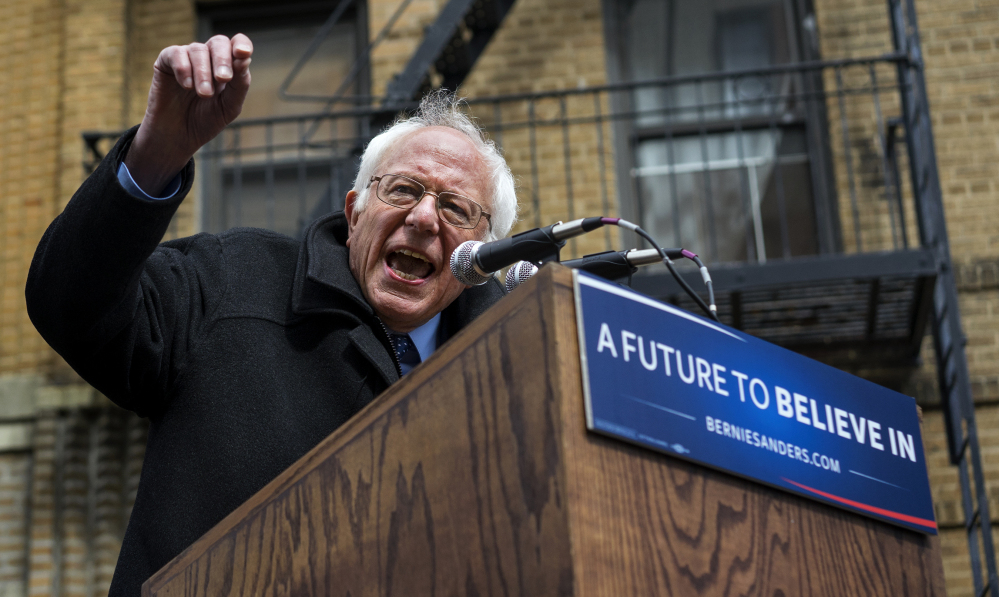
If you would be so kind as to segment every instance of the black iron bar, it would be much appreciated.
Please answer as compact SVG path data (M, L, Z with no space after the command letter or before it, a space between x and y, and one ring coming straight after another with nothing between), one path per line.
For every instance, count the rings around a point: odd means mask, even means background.
M671 218L674 230L674 242L669 244L676 246L684 246L682 235L679 189L675 167L676 163L674 131L673 127L674 123L671 115L667 115L668 120L664 123L664 133L666 140L667 164L670 169L669 173L671 204ZM672 103L672 94L667 90L663 90L666 104Z
M999 597L999 585L988 500L977 433L975 410L964 347L964 338L958 306L959 300L952 267L932 130L928 111L926 86L922 64L920 36L914 2L910 0L888 0L895 51L911 55L911 59L896 64L898 75L911 182L921 245L931 250L939 273L933 298L935 314L947 314L933 319L934 346L937 357L938 379L948 425L948 437L952 461L959 465L965 519L969 520L975 510L968 468L972 468L980 515L977 531L969 532L967 537L973 578L977 594ZM961 454L955 450L966 432L969 449ZM954 382L952 388L944 375L945 366L954 373ZM945 363L940 357L952 349ZM984 557L986 582L982 583ZM979 539L983 553L979 553Z
M885 126L878 93L872 93L878 133L877 137L881 147L883 180L885 191L885 198L887 203L893 243L893 249L898 250L900 243L899 241L894 209L894 196L891 179ZM877 87L876 64L869 64L869 71L872 87Z
M908 237L906 219L902 194L901 177L899 170L896 132L901 125L900 119L889 119L886 124L884 139L885 152L890 172L885 175L890 176L893 189L893 197L899 221L901 243L903 250L908 248Z
M723 71L684 75L675 75L595 86L588 86L563 90L495 95L488 98L472 98L467 100L469 104L486 103L494 101L508 102L557 97L561 95L575 95L586 94L598 91L613 91L628 90L640 87L690 83L705 81L720 80L737 76L743 77L802 72L830 68L858 66L879 62L909 64L911 60L909 54L902 52L893 52L877 56L873 56L843 59L806 61L775 65L753 69ZM392 110L399 106L410 106L415 102L390 102L386 96L372 98L380 101L381 110ZM329 98L321 96L315 96L316 100Z
M984 595L984 584L981 573L982 569L981 554L977 535L980 529L974 528L979 525L966 525L966 531L968 535L969 556L976 595ZM970 486L970 480L968 470L968 458L962 458L958 464L960 481L962 492L962 503L966 519L969 520L969 515L976 510Z
M744 154L741 105L738 101L740 78L735 78L732 82L733 94L735 98L735 107L734 132L736 143L738 170L740 182L740 197L743 203L746 252L746 261L765 262L765 255L760 255L756 248L756 240L762 241L762 239L756 239L755 210L752 204L752 191L750 187L750 179Z
M636 213L636 221L645 225L646 220L645 213L645 197L642 191L644 187L637 176L633 175L629 177L631 196L635 198L634 204ZM628 136L629 148L628 155L635 159L638 155L638 139L634 134ZM633 238L638 248L645 248L645 241L643 237L634 233ZM635 94L632 89L629 93L629 104L633 105L635 98ZM625 242L624 244L627 245L632 243Z
M855 238L856 252L862 252L862 243L860 218L855 178L853 167L846 110L844 97L841 92L843 85L841 69L836 68L835 73L840 120L843 139L844 159L847 172L851 203L851 208Z
M980 510L976 509L973 515L970 520L965 523L966 529L971 530L973 526L978 524L980 520Z
M812 62L746 71L734 71L696 76L671 77L626 83L530 94L514 94L467 100L467 104L497 103L594 93L607 93L616 91L683 83L692 80L710 80L723 79L746 74L796 72L839 65L848 66L882 61L893 62L901 59L895 55L886 55L881 57L823 62ZM400 112L415 109L417 102L397 102L376 107L368 107L340 110L334 113L328 112L249 119L243 119L229 125L229 129L236 129L304 120L319 120L356 117L364 118L391 111ZM627 111L604 116L605 121L616 121L672 112L676 113L722 109L732 102L721 102L702 106L679 107L662 110ZM102 158L96 143L102 140L117 140L124 131L100 132L89 131L82 133L88 149L97 161ZM790 100L826 99L827 94L820 92L800 92L793 94L784 94L784 98ZM546 125L549 121L527 121L502 125L502 130ZM839 91L844 95L867 94L877 90L865 88L845 88ZM568 119L569 125L592 120L586 118ZM305 138L310 138L314 131L305 133ZM286 147L297 147L296 143L287 143ZM769 97L752 102L766 102ZM88 173L92 164L85 164ZM254 148L242 148L248 153ZM310 148L323 144L309 144ZM706 123L709 129L713 128L711 123ZM358 138L368 138L365 133ZM899 84L904 89L904 83Z
M972 473L977 506L980 513L978 525L987 566L986 571L987 578L985 588L992 586L995 580L995 557L993 543L993 539L991 535L991 520L989 516L989 498L983 470L980 446L977 435L977 426L972 419L967 425L966 431L968 435L971 460L974 464ZM999 585L995 588L999 591Z
M780 159L780 149L782 137L777 126L777 97L771 97L770 108L767 120L773 145L774 163L774 174L775 190L780 227L782 254L783 259L791 259L790 236L790 231L785 201L785 191L783 177L783 166Z
M532 124L529 128L529 132L531 163L532 197L532 205L534 213L534 222L536 227L542 226L540 208L539 185L539 180L537 158L536 127L534 126L535 110L535 103L532 99L528 105L529 120Z
M718 248L715 225L713 205L714 199L710 177L709 160L707 141L707 134L702 130L699 136L703 169L703 180L705 189L703 202L705 207L709 238L709 245L713 260L717 261L721 259ZM704 120L703 94L702 83L698 82L696 86L696 100L699 107L698 112L698 122L703 124Z
M567 207L568 217L567 221L575 220L575 214L574 197L572 179L571 152L569 130L569 126L567 120L567 110L566 99L564 96L560 98L560 109L563 152L563 161L565 178ZM578 256L577 249L577 240L575 237L570 240L570 251L573 257Z
M411 111L418 107L418 102L404 102L376 107L350 108L331 112L256 118L235 121L229 127L261 126L270 123L292 122L301 119L306 120L355 117L367 117L388 112L400 112ZM562 97L619 91L612 86L601 86L582 89L569 89L556 92L540 92L536 94L525 94L521 97L505 96L491 96L483 98L463 100L470 106L485 104L551 99ZM731 101L717 101L696 105L675 107L671 111L692 113L702 109L706 111L720 111L736 103ZM868 95L875 91L899 91L904 85L897 86L884 86L874 89L867 87L845 87L838 92L845 96ZM780 96L789 99L812 100L826 100L830 94L818 91L808 92L803 91ZM619 112L610 117L617 119L633 119L637 117L661 114L666 110L660 109ZM626 87L633 88L664 86L669 84L652 80L639 85L633 84ZM741 100L742 104L763 104L768 98L751 100ZM549 121L537 121L556 124L560 121L556 118ZM122 133L108 134L108 138L117 138ZM737 75L726 73L724 78L730 78ZM712 124L712 120L706 120L708 127ZM527 121L523 121L520 126L527 126ZM504 130L510 129L510 125L505 125ZM590 121L588 117L582 121Z
M384 99L382 96L374 96L357 94L345 97L341 96L356 79L363 68L369 63L372 50L384 40L399 17L412 0L403 0L399 5L379 32L368 45L361 55L357 57L348 73L331 96L300 94L288 94L287 90L293 79L322 42L328 36L329 32L318 31L310 46L296 64L289 75L283 82L277 93L280 98L287 101L315 102L326 101L326 112L336 103L372 104ZM340 9L339 4L336 10ZM349 0L347 4L353 1Z
M331 97L327 98L301 95L293 96L285 93L294 76L290 74L285 80L279 90L279 97L291 101L315 101L324 99L328 100L321 113L329 113L333 105L339 102L371 105L385 100L378 96L357 95L351 96L346 99L341 99L341 95L357 77L363 68L368 64L372 50L383 41L399 17L412 0L403 0L376 36L368 45L362 55L357 58L352 66L351 70ZM318 129L318 122L314 122L303 138L303 142L311 138ZM298 61L303 64L311 55L308 50ZM323 31L319 31L316 36L317 39ZM322 40L327 36L328 32L322 35ZM314 37L313 43L318 48ZM335 15L330 15L332 20ZM301 68L297 63L296 68Z
M593 94L594 102L594 115L596 127L597 139L597 149L599 176L601 192L601 207L604 214L611 215L606 172L605 156L604 155L605 149L603 133L603 126L602 108L599 93ZM611 226L604 226L605 244L605 250L612 250Z

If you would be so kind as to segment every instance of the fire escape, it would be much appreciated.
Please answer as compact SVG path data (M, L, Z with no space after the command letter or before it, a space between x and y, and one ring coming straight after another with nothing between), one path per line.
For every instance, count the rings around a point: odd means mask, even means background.
M749 246L745 263L721 263L711 268L722 322L762 338L842 368L914 368L928 325L933 337L939 392L947 427L950 460L958 467L975 594L999 597L999 586L987 494L946 227L913 0L887 0L894 52L870 58L834 61L815 60L752 72L729 72L516 96L473 98L468 103L479 114L494 114L482 122L499 143L520 132L530 149L529 182L520 189L529 224L549 224L542 216L545 189L540 181L539 130L562 141L567 206L560 213L568 218L585 216L573 202L575 172L570 162L570 125L581 122L567 113L572 101L592 103L586 119L595 126L601 175L598 186L605 213L612 213L611 182L603 176L604 157L612 141L604 133L604 125L626 117L626 109L614 114L605 111L606 100L643 89L714 84L752 76L799 75L812 84L800 97L843 102L849 91L842 84L842 72L856 68L867 75L877 117L877 143L894 244L873 251L863 244L851 143L845 117L841 115L842 131L830 125L824 145L841 144L846 163L846 183L852 202L853 222L831 219L818 226L819 248L812 255L763 259L763 246ZM350 97L337 93L327 99L322 111L296 120L298 144L289 156L298 158L299 226L337 207L358 156L367 140L434 86L456 89L468 75L513 6L515 0L451 0L444 5L404 69L390 81L384 98ZM270 132L283 123L276 119L235 122L203 158L225 161L228 175L239 182L240 165L254 149L240 145L241 133L258 126ZM633 286L642 292L697 311L666 272L634 276ZM305 194L306 156L327 156L330 173L326 191L318 197ZM883 114L875 72L878 65L893 68L899 114ZM297 99L286 91L303 65L352 0L344 0L321 29L312 47L289 73L280 92L285 99ZM411 0L403 1L355 64L341 90L367 66L372 51L386 36ZM90 169L116 133L84 133ZM685 134L682 126L666 125L662 135L671 145L679 134L705 135L708 125L701 119ZM348 120L357 133L347 140L321 131ZM822 90L823 74L835 76L837 91L832 93ZM271 213L278 198L271 175L267 192ZM278 149L257 148L271 168ZM839 227L855 227L851 242L843 243ZM774 130L780 124L772 114L769 122L757 123L761 130ZM691 287L701 287L696 270L684 273ZM915 222L917 242L908 242L907 222ZM671 163L660 170L673 175L681 169ZM911 199L910 213L905 212L903 193ZM631 248L613 245L608 235L606 249ZM740 153L739 168L749 162Z

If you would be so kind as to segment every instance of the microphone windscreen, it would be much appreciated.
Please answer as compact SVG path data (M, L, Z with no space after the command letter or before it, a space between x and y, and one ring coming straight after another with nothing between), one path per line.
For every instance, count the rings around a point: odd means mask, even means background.
M473 253L475 249L484 243L477 241L466 241L460 245L454 251L451 256L450 263L451 272L458 281L468 286L476 286L484 284L490 279L490 275L484 275L475 269L473 261Z
M534 264L527 261L520 261L511 266L506 275L505 282L505 288L508 293L527 280L539 270Z

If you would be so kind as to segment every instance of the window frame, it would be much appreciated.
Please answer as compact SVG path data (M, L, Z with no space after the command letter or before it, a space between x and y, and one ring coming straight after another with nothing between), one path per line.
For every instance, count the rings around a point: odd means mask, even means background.
M828 128L829 123L824 101L807 101L790 124L804 125L812 186L818 255L842 252L842 240L832 153ZM641 224L643 214L637 181L632 175L636 165L637 142L655 132L650 127L640 128L630 119L614 119L613 140L618 206L621 217ZM812 0L784 0L791 63L820 61L819 48ZM624 20L621 0L602 0L608 83L615 84L631 82L625 75L627 57L623 47L622 24ZM762 123L752 126L752 116L691 123L676 123L670 127L672 137L701 134L706 130L713 132L737 132L762 127ZM794 74L805 94L824 97L824 85L821 70L811 70ZM632 109L632 91L610 93L611 108L615 114L628 114ZM634 233L622 233L622 248L640 247L642 240Z

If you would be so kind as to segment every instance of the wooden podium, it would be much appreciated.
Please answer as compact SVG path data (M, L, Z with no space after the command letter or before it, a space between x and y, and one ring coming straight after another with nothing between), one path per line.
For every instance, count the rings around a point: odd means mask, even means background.
M572 284L569 269L550 265L480 318L148 580L142 589L145 596L300 595L329 596L487 596L819 595L945 595L938 538L908 531L586 431Z

